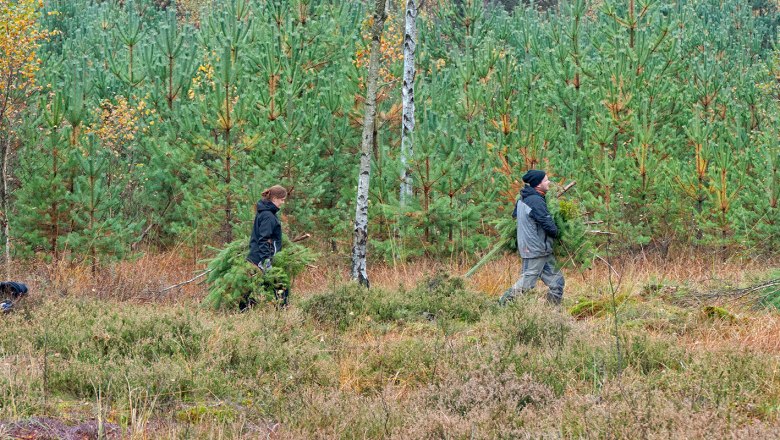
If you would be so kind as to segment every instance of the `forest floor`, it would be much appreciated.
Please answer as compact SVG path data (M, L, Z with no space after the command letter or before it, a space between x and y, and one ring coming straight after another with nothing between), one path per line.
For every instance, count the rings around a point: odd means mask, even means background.
M281 311L267 304L244 313L215 312L198 307L206 286L195 282L163 292L165 288L198 275L196 260L178 251L117 264L93 277L88 268L49 264L15 268L14 279L29 283L32 292L18 309L0 319L0 437L33 439L56 438L401 438L777 438L780 431L780 314L772 304L780 302L778 262L688 256L666 261L643 255L613 259L611 268L599 260L590 271L566 270L566 295L561 309L542 302L543 290L500 308L495 300L518 277L519 259L509 255L487 264L471 280L458 279L469 267L430 261L372 267L372 290L365 291L347 282L347 262L335 258L319 263L294 282L291 306Z

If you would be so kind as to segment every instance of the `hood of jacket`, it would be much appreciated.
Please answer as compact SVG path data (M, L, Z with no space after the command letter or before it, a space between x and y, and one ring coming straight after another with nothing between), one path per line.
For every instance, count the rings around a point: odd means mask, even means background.
M257 204L257 213L259 213L263 211L269 211L273 214L275 215L279 210L279 208L273 203L269 200L260 200Z
M530 186L526 185L521 191L521 199L525 199L528 197L535 195L544 198L546 197L540 193L534 188Z

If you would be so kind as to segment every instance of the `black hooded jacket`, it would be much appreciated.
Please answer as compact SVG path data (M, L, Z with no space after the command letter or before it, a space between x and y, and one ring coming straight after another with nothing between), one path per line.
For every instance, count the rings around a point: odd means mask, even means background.
M257 203L257 210L249 245L249 253L246 259L256 265L274 256L278 252L282 249L282 235L281 224L276 215L279 208L270 201L262 200Z

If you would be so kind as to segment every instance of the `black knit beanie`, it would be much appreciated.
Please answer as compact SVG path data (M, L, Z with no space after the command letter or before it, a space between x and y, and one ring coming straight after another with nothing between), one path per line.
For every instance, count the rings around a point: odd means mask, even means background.
M521 179L530 186L534 188L540 184L543 180L546 174L544 170L529 170Z

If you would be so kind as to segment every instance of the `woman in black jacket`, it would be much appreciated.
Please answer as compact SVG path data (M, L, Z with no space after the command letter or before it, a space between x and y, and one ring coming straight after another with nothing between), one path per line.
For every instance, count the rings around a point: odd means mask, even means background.
M283 186L275 185L263 191L262 198L257 204L257 208L249 245L249 252L246 258L252 265L261 270L264 275L272 266L273 258L282 248L282 235L281 224L277 216L278 209L285 203L287 192ZM275 296L282 306L286 306L289 292L287 286L276 286L269 280L264 280L265 288L273 290ZM254 305L256 301L250 292L239 304L239 308L243 310Z
M282 249L282 235L281 224L276 214L281 206L285 203L287 192L283 186L275 185L263 191L262 198L257 204L256 214L249 245L249 253L246 259L265 272L271 267L273 256Z

